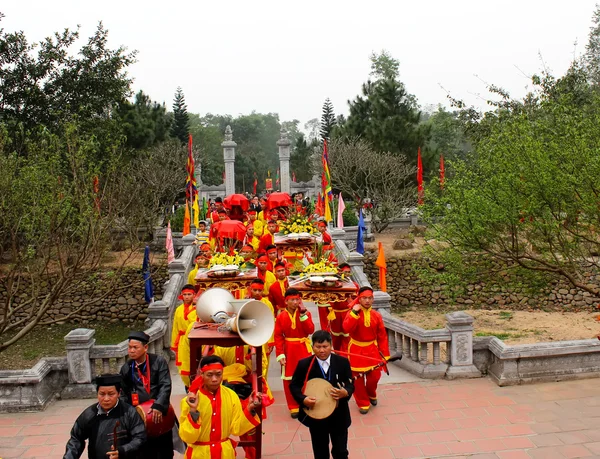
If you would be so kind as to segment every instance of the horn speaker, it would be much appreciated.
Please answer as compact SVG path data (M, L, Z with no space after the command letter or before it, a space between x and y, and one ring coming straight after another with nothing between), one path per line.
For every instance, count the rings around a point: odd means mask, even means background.
M227 327L232 331L239 334L241 339L247 344L251 346L257 347L267 343L274 331L274 318L271 309L264 303L257 300L249 300L241 306L236 316L229 319L226 323Z
M211 288L201 294L196 303L196 309L199 319L204 322L222 323L224 328L240 335L241 339L247 344L254 347L261 346L269 340L274 330L274 318L271 309L261 301L255 300L236 300L229 291L221 288Z

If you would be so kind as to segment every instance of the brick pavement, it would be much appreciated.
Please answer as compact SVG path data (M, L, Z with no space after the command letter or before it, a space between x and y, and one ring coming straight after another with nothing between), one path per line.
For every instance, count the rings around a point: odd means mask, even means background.
M380 386L379 403L368 415L360 415L355 404L351 403L353 423L349 433L350 458L423 458L442 457L484 459L555 458L600 457L600 390L596 379L500 388L487 379L453 381L424 381ZM58 458L62 456L72 423L85 406L91 404L90 400L57 401L43 413L0 414L0 458ZM291 459L308 459L312 457L308 430L288 416L282 392L275 392L277 403L271 407L264 428L264 457ZM173 401L177 403L183 395L175 395Z

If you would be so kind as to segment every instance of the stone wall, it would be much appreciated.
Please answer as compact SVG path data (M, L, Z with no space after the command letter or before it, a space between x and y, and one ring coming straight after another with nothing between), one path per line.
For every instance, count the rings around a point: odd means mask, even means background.
M62 319L74 309L81 307L85 302L89 303L78 315L68 320L69 323L76 323L85 324L89 322L104 320L114 323L119 322L130 323L146 320L148 313L148 306L144 299L144 286L140 269L131 267L123 270L118 279L113 279L110 271L99 271L94 280L83 281L76 291L63 294L59 300L48 312L48 319ZM158 268L152 275L155 298L161 299L165 283L168 279L168 272L166 266ZM28 286L24 285L21 293L16 300L16 304L27 299ZM114 286L128 286L124 288L115 289ZM0 289L0 297L5 293ZM21 318L24 314L16 317Z
M412 267L423 261L418 254L410 257L387 257L387 291L390 295L392 307L399 310L415 307L428 307L438 305L443 305L457 309L493 309L497 308L516 309L537 308L541 309L572 308L592 308L600 303L600 298L594 297L589 293L574 288L565 281L553 279L544 287L533 293L527 285L519 286L507 284L506 279L498 274L497 280L475 283L467 285L465 293L452 295L441 285L429 285L422 281ZM377 289L379 268L374 265L377 256L376 252L366 251L364 255L364 271L372 285ZM600 285L600 276L588 272L588 283Z

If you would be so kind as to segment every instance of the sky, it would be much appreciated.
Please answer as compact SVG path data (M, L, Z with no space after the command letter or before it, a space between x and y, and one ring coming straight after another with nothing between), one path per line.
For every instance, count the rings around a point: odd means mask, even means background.
M303 124L311 118L320 118L324 99L331 98L336 114L348 114L348 101L360 94L362 84L369 78L371 53L385 49L400 62L400 79L422 107L448 105L447 94L480 108L485 108L486 83L501 86L516 97L522 97L527 91L530 76L545 68L557 75L563 74L574 57L585 50L596 0L573 0L569 2L526 0L484 1L480 0L428 1L375 0L365 1L312 0L294 1L252 0L159 2L132 0L89 2L79 0L29 1L8 0L0 9L6 15L1 24L7 32L23 30L30 41L38 41L56 31L81 25L81 37L92 36L99 20L109 31L109 48L122 46L138 51L137 62L129 68L135 93L141 89L154 100L171 106L176 87L182 86L189 112L218 114L279 113L281 122L296 119Z

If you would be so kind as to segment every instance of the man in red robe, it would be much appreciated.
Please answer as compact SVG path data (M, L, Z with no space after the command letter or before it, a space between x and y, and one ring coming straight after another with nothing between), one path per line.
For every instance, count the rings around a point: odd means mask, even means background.
M360 288L358 296L343 323L344 332L349 334L348 356L353 374L356 378L354 397L361 414L368 413L370 406L377 406L377 395L376 391L378 382L381 376L381 368L373 371L368 371L385 359L390 359L387 334L381 315L376 311L372 310L373 298L373 289L367 286ZM359 377L360 373L367 373Z
M282 376L286 401L292 418L297 419L300 407L290 391L290 383L298 362L302 359L312 354L312 349L309 337L314 331L314 325L310 312L301 307L301 296L298 290L289 287L285 294L285 309L278 314L275 324L275 344L277 359L282 368Z
M285 291L289 288L289 284L286 273L286 267L284 263L278 262L275 266L275 272L276 282L272 284L269 290L269 299L272 305L274 306L276 315L285 308Z
M267 230L263 231L263 235L260 239L259 247L257 251L266 253L267 247L274 244L274 235L277 231L277 224L274 220L270 220L267 224Z
M343 329L343 323L347 314L350 310L350 304L353 300L349 299L341 302L335 302L331 303L332 313L330 311L330 318L329 323L330 333L332 336L332 345L334 350L346 352L349 344L349 335ZM346 279L351 280L351 267L348 263L343 263L338 266L338 273L342 275ZM352 281L356 287L358 292L359 286L356 282ZM332 314L336 317L332 317L331 314Z

